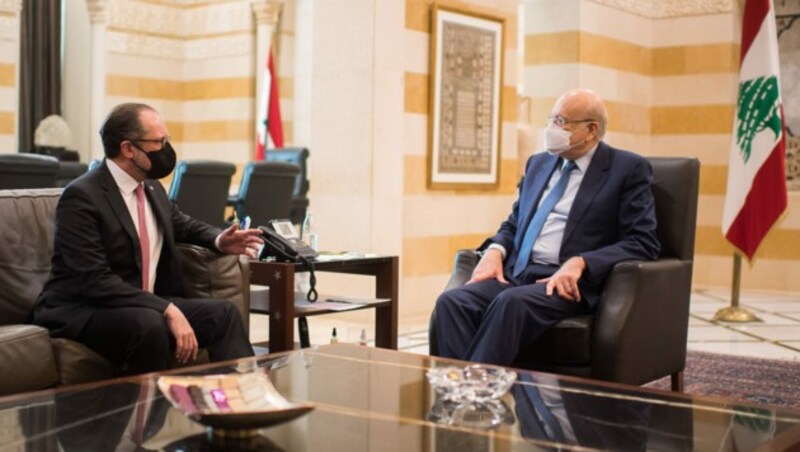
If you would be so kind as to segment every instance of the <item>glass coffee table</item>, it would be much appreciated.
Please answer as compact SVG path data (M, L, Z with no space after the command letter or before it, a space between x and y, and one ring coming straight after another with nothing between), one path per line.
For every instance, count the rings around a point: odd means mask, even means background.
M519 371L517 380L499 402L500 412L492 414L497 422L487 423L487 415L473 410L465 414L442 402L425 378L430 368L467 363L368 347L339 344L175 371L163 375L200 375L229 373L256 368L267 370L276 390L291 402L314 404L314 409L301 417L253 432L255 436L217 435L170 405L156 386L157 374L0 398L0 450L177 450L274 450L297 451L504 451L552 449L647 450L784 450L800 446L800 410L679 394L542 373Z

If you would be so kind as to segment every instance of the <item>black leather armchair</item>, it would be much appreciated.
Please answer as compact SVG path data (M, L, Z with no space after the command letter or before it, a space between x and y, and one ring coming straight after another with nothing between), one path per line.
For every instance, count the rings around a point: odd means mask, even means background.
M219 227L225 227L225 211L232 177L236 169L234 164L225 162L202 160L178 161L169 191L169 199L178 205L181 211L192 217Z
M309 204L309 200L307 196L310 184L307 174L307 160L309 156L309 150L306 148L277 148L266 151L265 159L269 161L290 163L297 165L300 169L295 181L290 216L291 221L296 224L301 224L304 220Z
M56 176L55 186L59 188L65 187L72 181L88 171L88 165L77 161L58 161L58 170Z
M298 165L282 162L260 161L258 162L250 162L245 166L238 196L235 201L235 209L239 218L250 216L254 226L261 225L266 225L269 220L290 218L294 188L300 169Z
M59 162L55 157L26 153L0 155L0 189L46 188L51 188L56 186L56 175L59 170Z
M530 346L520 352L513 365L517 367L637 385L670 375L673 390L682 391L685 362L699 182L699 160L686 158L650 158L654 172L653 190L661 249L659 258L654 261L628 261L617 264L609 277L596 314L566 318L544 333ZM460 250L457 254L453 271L446 289L463 285L469 278L479 258L475 250ZM432 315L429 334L431 355L437 355L436 319Z

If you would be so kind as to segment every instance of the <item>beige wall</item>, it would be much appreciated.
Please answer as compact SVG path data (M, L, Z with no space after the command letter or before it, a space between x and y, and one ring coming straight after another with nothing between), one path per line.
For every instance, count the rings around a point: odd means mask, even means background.
M252 158L254 152L255 44L255 21L249 2L227 2L190 5L127 0L109 3L106 72L106 105L108 109L121 102L140 101L152 105L164 115L180 159L204 159L225 160L237 163L239 167Z

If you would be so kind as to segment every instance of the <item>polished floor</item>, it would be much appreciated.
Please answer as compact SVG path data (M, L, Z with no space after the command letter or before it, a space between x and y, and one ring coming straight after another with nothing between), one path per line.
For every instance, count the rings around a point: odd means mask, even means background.
M762 322L742 323L727 323L712 320L717 310L729 306L730 294L721 290L697 290L692 293L688 339L688 349L693 350L773 359L800 360L800 294L771 294L751 292L741 294L741 306L747 308L760 318ZM332 315L312 317L308 318L312 346L329 343L333 328L337 328L337 340L341 342L358 343L364 330L368 344L372 345L374 317L370 310ZM403 351L424 354L428 354L427 318L420 318L402 322L399 326L398 348ZM267 340L267 317L253 314L251 318L251 341L260 342Z

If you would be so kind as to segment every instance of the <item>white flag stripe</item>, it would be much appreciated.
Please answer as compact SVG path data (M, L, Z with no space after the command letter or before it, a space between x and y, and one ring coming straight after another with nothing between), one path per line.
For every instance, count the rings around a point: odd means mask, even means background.
M268 103L271 87L271 74L267 69L264 74L262 89L258 104L258 111L256 129L257 138L260 144L261 143L267 144L265 138L267 135L266 126L266 122L268 114Z
M760 76L776 76L780 79L779 75L780 69L778 50L777 45L772 45L771 42L777 40L777 33L776 24L774 18L774 12L771 8L757 34L749 50L740 65L740 80L747 80L756 78Z

